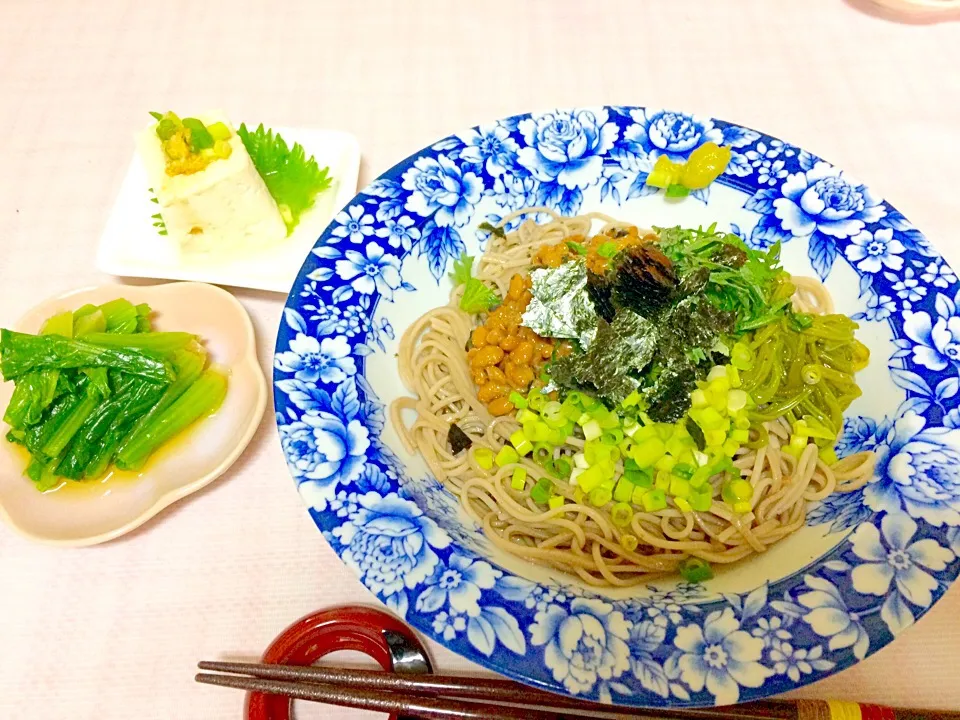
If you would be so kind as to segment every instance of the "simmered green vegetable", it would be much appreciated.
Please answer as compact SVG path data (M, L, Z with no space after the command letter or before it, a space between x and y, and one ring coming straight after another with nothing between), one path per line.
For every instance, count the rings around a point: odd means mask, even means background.
M161 382L173 380L171 364L160 356L138 351L102 347L82 341L71 340L55 335L33 335L2 329L0 333L0 372L5 380L15 379L33 370L62 369L76 369L86 367L107 367Z
M207 354L195 335L182 332L151 332L149 305L135 305L122 298L98 306L86 305L73 312L62 312L47 319L39 336L0 329L0 368L4 379L17 383L3 418L10 426L6 440L22 445L32 454L26 473L41 491L57 486L62 480L92 480L102 476L113 462L125 469L140 469L155 450L176 434L219 407L227 388L227 377L215 368L205 369Z

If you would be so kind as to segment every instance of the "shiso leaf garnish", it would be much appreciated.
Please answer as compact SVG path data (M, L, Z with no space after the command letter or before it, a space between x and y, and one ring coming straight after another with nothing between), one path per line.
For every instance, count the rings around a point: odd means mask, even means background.
M277 134L260 124L253 133L241 123L238 133L258 172L263 179L271 195L277 204L288 230L288 234L296 227L302 214L312 206L318 194L331 186L328 166L321 169L313 157L308 158L305 149L297 142L291 147Z

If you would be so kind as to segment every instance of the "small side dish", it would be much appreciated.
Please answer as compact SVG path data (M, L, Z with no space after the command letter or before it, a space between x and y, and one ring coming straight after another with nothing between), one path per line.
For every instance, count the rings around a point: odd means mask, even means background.
M219 409L229 386L226 372L208 364L208 354L197 336L186 332L153 332L150 317L152 310L146 302L136 305L122 297L97 305L88 304L50 316L36 335L0 329L0 378L16 383L2 420L10 426L5 439L24 448L30 459L25 471L40 492L54 489L68 482L98 480L114 465L124 471L139 471L157 449L197 421Z
M168 234L184 253L228 257L269 247L283 241L299 223L301 215L313 205L318 194L330 187L329 168L322 168L297 142L290 146L277 134L261 125L252 132L242 123L237 131L220 112L181 119L176 113L153 113L155 121L137 135L137 147L159 208L154 224L160 234Z
M129 532L172 503L204 487L228 469L246 448L261 420L266 402L266 383L258 361L252 323L244 308L229 292L203 283L171 283L153 286L102 285L51 298L34 307L4 333L3 375L14 380L0 383L0 409L8 419L0 421L0 518L29 539L65 547L101 543ZM38 383L54 394L19 389L32 374L57 374L57 382ZM49 428L49 436L28 441L35 447L1 439L8 434L26 444L31 431L44 435ZM51 416L58 403L69 404L73 412L58 411L56 420ZM34 481L25 471L33 463Z

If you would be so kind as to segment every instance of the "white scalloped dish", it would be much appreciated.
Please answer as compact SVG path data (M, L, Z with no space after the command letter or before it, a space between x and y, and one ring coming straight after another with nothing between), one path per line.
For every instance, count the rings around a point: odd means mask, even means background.
M118 297L152 305L155 329L185 331L199 335L210 353L211 360L229 371L228 391L220 410L195 424L156 453L140 473L109 473L103 480L69 484L42 494L24 474L26 456L18 447L4 441L0 446L0 516L21 534L36 541L63 546L86 546L111 540L136 528L174 502L200 489L225 472L242 453L256 430L265 408L267 392L264 376L258 364L252 324L243 306L229 293L212 285L186 282L140 287L111 284L74 291L40 303L10 328L25 332L37 332L44 319L58 312L75 309L86 303L99 304ZM14 386L12 382L0 384L0 407L6 407Z

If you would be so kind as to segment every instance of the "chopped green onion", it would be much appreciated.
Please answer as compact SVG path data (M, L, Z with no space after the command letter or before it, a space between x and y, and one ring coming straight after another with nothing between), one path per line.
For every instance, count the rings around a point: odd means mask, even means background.
M473 456L476 463L482 470L489 470L493 467L494 461L494 455L493 451L485 447L475 447L473 451Z
M742 384L742 380L740 376L739 371L736 367L732 365L726 366L728 380L732 388L740 388Z
M561 479L565 479L569 477L571 473L571 465L569 460L564 457L558 457L548 464L548 469L557 477Z
M525 408L521 408L517 414L517 418L518 422L523 423L534 420L538 419L537 413Z
M621 477L618 481L614 490L613 499L618 502L629 502L632 497L635 485L625 477Z
M537 463L542 465L553 456L554 447L544 442L537 442L533 447L531 458Z
M687 187L679 184L672 184L667 187L665 195L669 198L682 198L689 195L690 191Z
M614 428L604 432L601 437L601 443L608 445L618 445L624 438L623 432L618 428Z
M692 491L690 481L685 479L674 476L671 479L669 489L670 494L677 498L686 498L690 496Z
M638 391L634 390L622 401L621 406L625 408L629 408L637 405L640 401L641 397Z
M517 391L512 391L509 396L509 400L517 409L522 410L527 408L527 399Z
M564 418L569 421L576 422L578 418L582 415L582 411L576 403L571 403L568 397L561 406L561 412Z
M576 477L576 483L584 493L589 493L599 485L604 479L600 468L596 466L592 466L582 470Z
M725 456L729 457L733 457L741 447L741 442L734 438L730 437L723 444L722 449Z
M682 497L677 496L673 498L674 502L678 509L684 512L691 512L693 509L689 501Z
M550 498L548 502L549 509L556 509L561 507L565 504L565 500L563 496L555 495Z
M602 430L599 423L594 419L592 419L582 426L582 430L585 438L588 441L598 439L602 434Z
M735 412L741 410L746 406L748 398L747 393L740 389L733 389L727 394L726 403L726 408L731 412Z
M527 475L526 468L518 467L514 469L511 481L512 488L517 491L521 491L524 489Z
M714 575L709 563L699 558L689 557L678 565L678 571L685 581L691 583L700 583L712 579Z
M586 247L582 244L577 242L568 240L566 243L567 248L573 252L580 255L587 255L588 251Z
M525 435L523 430L518 430L510 435L510 441L518 453L521 457L527 455L533 448L532 444Z
M648 491L643 495L642 504L646 512L655 512L666 508L666 499L665 492L661 489L653 489Z
M693 466L687 463L676 463L672 469L672 472L679 477L688 480L691 478L695 470Z
M530 496L537 504L546 504L548 501L552 493L552 482L545 478L540 478L531 490Z
M694 511L703 512L709 511L712 505L712 495L713 491L712 486L708 485L699 488L695 488L693 493L687 499L691 507Z
M503 467L509 464L515 463L519 461L519 455L515 449L508 445L504 445L497 454L495 458L495 462L498 467Z
M600 485L589 492L589 502L596 507L602 507L611 501L613 493L609 488L604 485Z
M619 527L623 527L629 525L634 513L632 507L625 502L617 502L611 509L611 519L614 524Z
M527 400L529 408L535 411L540 412L549 401L549 398L538 391L532 391L528 396Z
M752 369L755 355L749 345L741 342L736 342L731 351L731 365L738 370L748 370Z
M229 128L222 122L216 122L207 127L207 129L215 140L228 140L231 136Z
M664 456L666 449L663 441L658 438L652 438L635 445L633 449L632 457L641 468L645 468L653 466L660 458Z
M630 534L623 534L620 538L620 543L623 548L629 552L633 552L639 544L638 538L634 535Z

